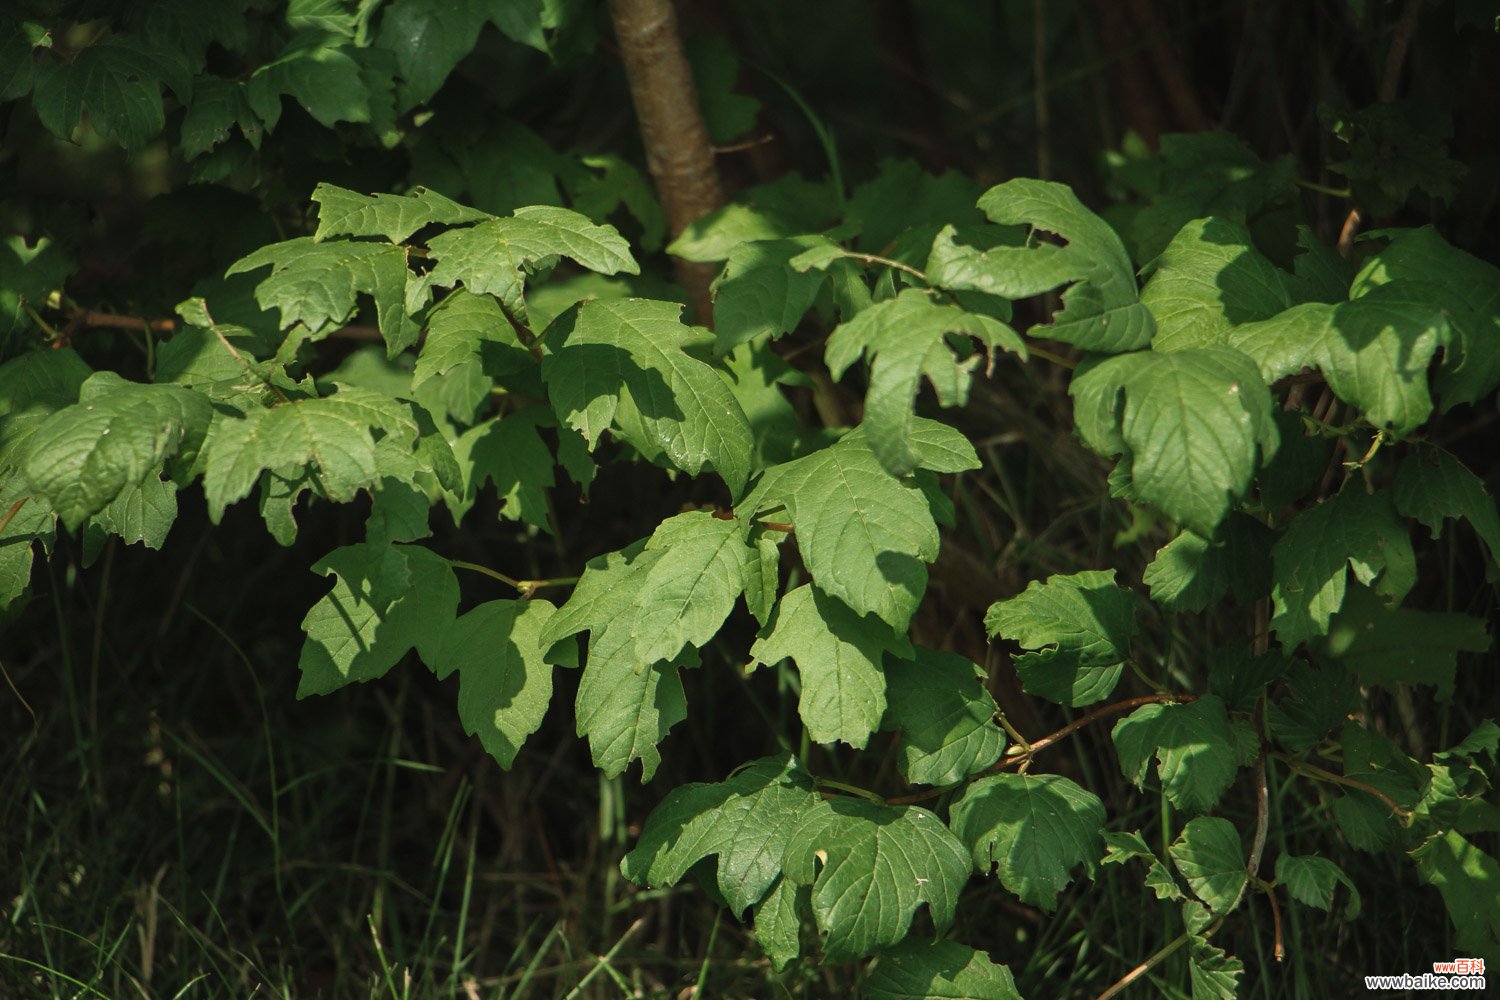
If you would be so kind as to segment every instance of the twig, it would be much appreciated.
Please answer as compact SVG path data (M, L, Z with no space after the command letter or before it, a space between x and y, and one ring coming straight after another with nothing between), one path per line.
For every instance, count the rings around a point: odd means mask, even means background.
M74 328L131 330L158 333L174 333L184 325L176 318L164 317L148 319L139 317L84 309L74 309L67 313L70 327ZM382 335L377 327L354 324L350 324L335 329L328 334L328 338L355 340L381 340Z
M1280 910L1275 895L1274 886L1268 883L1261 883L1272 912L1274 941L1273 956L1277 962L1282 962L1286 958Z
M1334 773L1297 759L1285 753L1275 752L1273 756L1287 765L1295 772L1308 777L1360 790L1376 797L1394 814L1406 821L1410 820L1413 815L1412 810L1402 807L1388 795L1377 788L1365 782Z
M539 589L555 586L564 586L576 584L580 580L577 576L540 579L517 579L484 565L455 559L447 559L450 566L475 572L488 576L515 588L523 599L529 599Z
M1189 940L1190 934L1185 931L1183 933L1152 955L1099 995L1098 1000L1108 1000L1116 996L1184 945Z

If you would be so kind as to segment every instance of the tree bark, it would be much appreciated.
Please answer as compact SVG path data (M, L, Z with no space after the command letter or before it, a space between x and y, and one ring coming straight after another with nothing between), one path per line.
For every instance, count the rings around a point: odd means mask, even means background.
M723 200L712 148L701 111L692 74L683 49L672 0L609 0L609 7L643 141L648 168L666 214L670 233L673 238L691 223L721 206ZM684 286L699 323L712 324L709 286L718 269L714 265L675 260L677 280Z

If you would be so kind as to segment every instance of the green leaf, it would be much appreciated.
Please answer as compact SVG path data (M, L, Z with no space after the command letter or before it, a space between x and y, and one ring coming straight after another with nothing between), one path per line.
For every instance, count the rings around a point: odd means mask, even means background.
M138 152L165 127L165 113L160 90L165 83L184 104L192 98L192 72L182 53L152 45L140 39L118 35L78 51L70 60L50 59L38 66L31 100L43 125L57 137L68 141L87 110L91 126L98 135L116 140L130 155Z
M141 543L152 549L160 549L178 512L176 483L149 473L140 484L128 486L106 507L89 520L86 531L89 539L97 537L100 545L109 534L119 536L125 544Z
M1152 266L1152 274L1141 293L1141 301L1155 316L1156 332L1151 344L1154 351L1165 352L1220 343L1234 325L1271 318L1293 305L1282 272L1254 247L1250 234L1242 225L1222 218L1211 217L1187 223Z
M916 807L891 807L851 798L817 801L808 809L786 848L784 874L794 881L812 885L812 911L823 940L825 961L838 961L861 956L905 940L917 906L927 902L933 923L941 933L952 923L958 894L971 872L966 850L933 813Z
M195 392L175 386L133 384L108 371L92 375L81 387L79 402L56 412L30 434L25 456L19 462L21 474L30 484L31 489L55 511L71 531L102 510L129 488L137 486L174 456L185 466L190 464L204 438L212 412L208 399Z
M317 185L311 199L319 205L318 226L313 238L320 242L336 236L372 237L379 236L394 244L402 243L419 230L433 224L458 225L491 219L488 213L461 205L428 188L416 186L408 196L380 193L365 195L324 182Z
M512 0L453 0L437 5L417 0L396 0L383 9L376 45L394 54L402 80L398 90L400 109L405 110L425 102L435 94L459 62L474 49L480 30L491 19L514 37L521 32L541 38L540 3L517 3Z
M1026 902L1050 911L1056 908L1058 894L1072 882L1074 869L1081 864L1091 878L1102 848L1101 833L1106 819L1103 804L1097 797L1062 776L1001 773L984 777L969 785L951 808L953 832L968 847L976 869L985 874L994 866L1002 885Z
M736 48L724 34L695 33L687 38L685 46L705 124L711 141L718 145L728 145L754 127L761 105L757 99L734 91L742 71Z
M1136 260L1145 263L1157 258L1180 230L1192 220L1212 215L1252 222L1276 212L1280 205L1296 203L1301 194L1295 185L1298 169L1293 157L1285 155L1267 165L1237 137L1223 131L1161 135L1154 151L1133 135L1127 137L1123 152L1109 154L1111 182L1127 190L1133 203L1116 205L1104 214L1124 238Z
M315 573L337 577L333 589L313 606L301 624L307 635L298 664L302 675L297 697L327 693L347 684L379 679L414 646L425 661L438 662L435 649L453 625L459 599L459 587L448 561L421 547L359 544L335 550L312 567Z
M1283 646L1289 649L1316 636L1327 635L1333 614L1343 605L1349 569L1357 580L1395 602L1404 597L1416 580L1415 558L1407 525L1398 516L1388 493L1367 494L1357 485L1294 517L1272 551L1274 580L1272 594L1275 612L1270 624Z
M965 334L978 340L990 365L997 346L1026 358L1026 346L1009 326L987 316L936 303L920 290L906 289L895 298L872 306L837 328L826 342L825 359L832 377L838 380L862 354L871 364L863 419L871 449L884 467L896 476L905 475L923 463L911 440L914 400L923 377L931 383L942 405L950 407L966 404L972 373L980 359L978 354L960 359L947 338L953 334Z
M788 263L811 247L837 246L822 236L800 236L795 238L742 243L731 250L725 266L713 283L715 339L715 350L723 355L739 345L764 337L772 339L793 331L814 302L825 277L821 273L798 271Z
M584 435L591 447L613 422L627 440L649 455L663 454L679 469L695 476L707 467L721 475L733 497L738 497L748 480L753 437L743 411L717 370L682 349L690 330L680 322L680 304L640 299L586 301L562 314L547 331L551 353L542 362L542 375L559 418Z
M410 276L405 249L391 244L340 240L319 243L306 236L263 247L233 264L226 273L232 276L270 265L272 273L256 286L255 299L264 310L277 309L282 330L301 322L314 338L353 319L359 293L369 294L374 301L379 326L391 357L417 341L421 330L406 312L406 293Z
M259 149L264 130L261 121L250 105L245 85L241 82L206 75L197 79L193 100L184 117L181 128L182 152L187 159L192 159L212 151L215 146L230 140L236 126L252 148Z
M542 630L556 608L545 600L495 600L466 612L435 638L432 651L422 657L440 680L457 671L459 678L458 713L467 734L478 735L484 747L504 769L510 767L526 738L540 727L552 694L552 666L577 657L571 641L549 654L554 644L541 642Z
M1158 900L1177 900L1183 898L1183 894L1174 877L1138 832L1113 832L1105 831L1103 836L1107 852L1100 865L1121 864L1138 858L1146 861L1147 871L1144 881L1145 887L1151 889Z
M1255 359L1266 384L1308 368L1318 368L1339 399L1357 407L1373 425L1390 428L1398 435L1406 435L1426 421L1432 409L1427 370L1435 352L1449 337L1448 323L1439 306L1441 293L1420 285L1398 283L1374 288L1359 298L1336 304L1308 303L1294 307L1269 320L1240 325L1228 334L1226 343Z
M1354 884L1336 864L1324 858L1312 855L1298 856L1283 854L1276 860L1275 875L1278 885L1286 889L1290 897L1305 905L1326 911L1331 911L1336 884L1343 884L1349 891L1349 900L1345 917L1351 920L1358 916L1361 909L1361 896Z
M1115 725L1112 735L1123 774L1138 787L1143 787L1153 757L1167 799L1180 810L1199 813L1213 808L1233 781L1238 766L1225 706L1217 696L1208 695L1186 704L1149 704L1141 707Z
M828 446L796 460L770 468L737 508L751 514L781 504L793 526L800 554L814 581L823 592L840 600L860 615L873 614L903 633L927 585L926 565L937 557L939 537L928 502L916 482L895 478L880 465L863 434L857 431Z
M50 549L55 529L56 515L41 499L30 496L25 482L20 477L10 476L0 486L0 520L8 521L0 531L0 610L5 609L24 592L30 581L34 542L39 540Z
M449 295L428 314L427 334L413 372L411 387L415 391L430 379L447 374L460 365L478 361L483 367L483 372L498 377L525 370L535 364L494 299L459 289Z
M800 885L783 877L778 879L763 901L756 906L753 931L757 942L778 971L784 970L801 952L802 913L810 909L810 892L807 886Z
M550 206L518 207L511 217L489 219L471 227L449 230L428 240L429 255L437 262L429 277L433 284L448 288L460 283L473 294L494 294L517 319L524 321L527 315L523 294L525 275L554 256L567 257L583 267L601 274L640 273L627 242L609 225L596 225L581 213Z
M1319 489L1329 466L1335 442L1309 424L1296 412L1278 411L1275 415L1281 441L1275 455L1258 476L1256 484L1262 507L1274 515L1281 515L1286 507L1311 495Z
M0 365L0 473L8 473L17 467L26 455L32 435L49 421L53 415L77 402L82 387L93 372L71 348L45 351L31 351Z
M990 606L984 624L990 637L1013 640L1029 651L1013 659L1025 691L1074 707L1100 701L1112 692L1129 655L1130 640L1138 631L1134 615L1140 604L1132 593L1114 584L1114 571L1089 571L1032 582L1023 593Z
M398 477L423 467L436 473L436 462L422 461L417 446L420 432L412 404L363 389L346 388L329 397L288 400L270 408L253 409L242 419L221 414L214 422L205 445L204 488L211 518L217 523L226 507L249 494L263 470L272 470L286 478L286 470L308 470L322 494L337 502L349 502L358 490L372 488L385 473Z
M500 517L511 520L520 520L546 531L551 531L546 491L555 485L553 456L538 432L538 427L551 425L551 412L537 406L514 411L501 418L487 420L464 432L453 446L464 480L462 497L448 497L448 507L457 522L466 515L486 481L492 483L501 502Z
M31 246L21 235L0 239L0 351L9 356L12 340L19 340L23 343L39 330L27 309L28 304L33 308L48 301L51 292L61 290L65 281L78 268L75 259L58 242L40 237ZM64 348L59 353L77 357L70 349Z
M1454 336L1447 342L1435 385L1445 411L1457 405L1477 402L1500 386L1500 268L1451 246L1432 226L1419 229L1385 231L1393 239L1382 251L1367 261L1355 279L1352 296L1363 296L1379 285L1413 282L1431 293L1431 304L1440 303Z
M1011 972L1006 966L994 963L986 954L955 941L912 938L882 953L874 971L864 984L862 995L870 1000L1020 1000Z
M22 23L11 20L8 16L0 20L0 102L7 102L23 97L31 91L36 74L36 64L32 54L34 47Z
M1169 849L1171 858L1195 895L1216 915L1226 913L1238 899L1248 881L1246 858L1238 832L1230 821L1216 817L1198 817L1188 822Z
M1485 619L1461 614L1388 607L1377 595L1363 588L1355 588L1331 621L1326 639L1320 646L1321 653L1356 674L1364 685L1381 685L1392 691L1400 684L1423 684L1436 686L1438 697L1445 700L1453 694L1459 652L1486 652L1491 645Z
M863 748L879 725L886 709L886 679L881 667L884 653L907 657L912 652L908 642L879 620L854 614L847 606L811 585L802 585L783 596L768 629L752 646L751 655L760 664L772 665L790 657L796 663L801 681L798 710L812 740L821 744L841 740L856 748Z
M981 193L979 186L961 172L951 170L935 177L911 159L886 159L881 162L876 176L853 190L848 202L847 220L858 229L858 245L869 252L884 253L897 238L911 228L944 224L975 225L983 220L974 206Z
M1135 493L1202 537L1211 536L1236 503L1246 495L1257 468L1273 456L1280 441L1271 396L1250 360L1235 350L1212 345L1165 354L1141 353L1110 358L1081 370L1070 385L1079 432L1091 449L1105 455L1122 455L1121 469Z
M1221 526L1216 539L1208 540L1187 530L1158 551L1142 577L1153 600L1167 610L1177 612L1200 612L1217 603L1232 589L1240 603L1247 606L1255 599L1269 592L1271 585L1271 567L1269 553L1274 535L1270 529L1256 519L1240 514L1232 514Z
M643 760L643 781L650 779L661 759L656 746L674 724L686 718L686 703L678 670L689 658L643 665L635 650L634 622L641 611L636 601L650 602L655 596L642 586L653 567L669 555L666 548L644 551L644 542L590 561L571 598L547 623L541 640L548 645L584 629L590 632L589 650L575 705L577 732L590 740L595 764L611 777L621 774L633 759Z
M1500 955L1500 897L1493 890L1500 881L1500 862L1452 829L1431 837L1411 853L1422 881L1438 889L1456 931L1454 942L1461 953L1483 957L1492 962Z
M721 519L707 511L690 511L665 520L646 542L646 551L665 552L645 574L631 629L635 640L637 661L642 664L676 658L686 646L703 647L716 635L743 589L748 565L758 556L746 543L739 528L732 519Z
M1446 520L1462 518L1468 521L1488 551L1491 565L1500 568L1500 515L1482 480L1451 454L1435 446L1423 445L1403 460L1397 469L1391 495L1397 511L1403 516L1415 519L1427 527L1434 539L1439 538Z
M673 789L651 813L635 845L621 861L622 874L641 885L660 887L676 884L703 858L715 857L717 886L737 918L765 897L781 874L783 856L799 824L819 801L811 779L788 754L750 762L720 784L686 784Z
M1061 237L1067 244L1034 242L1025 247L997 247L984 252L991 275L1004 275L1003 285L995 285L994 292L1009 298L1030 297L1070 284L1062 297L1063 307L1048 325L1031 328L1027 333L1073 344L1086 350L1114 352L1137 350L1150 342L1156 328L1151 312L1140 301L1133 266L1118 236L1107 223L1082 205L1066 184L1019 178L989 189L978 205L997 224L1024 224Z
M994 721L996 705L984 685L986 671L965 657L918 647L915 662L893 658L884 665L888 708L882 728L900 733L899 767L906 780L914 784L947 785L981 771L998 761L1006 746L1005 734Z
M1238 981L1244 970L1243 962L1210 943L1205 937L1195 934L1189 940L1190 979L1192 991L1192 1000L1234 1000L1238 995Z
M251 107L264 123L267 132L274 129L280 120L282 95L290 95L318 122L329 129L340 122L368 123L372 121L371 93L361 73L360 64L341 38L314 29L295 36L275 59L256 68L249 78L247 95Z
M1286 695L1269 704L1267 712L1267 728L1270 735L1285 747L1299 753L1309 751L1323 741L1330 731L1342 725L1351 714L1358 710L1360 702L1358 686L1348 674L1341 670L1331 668L1315 669L1300 661L1285 675Z
M682 259L694 262L714 262L726 260L736 246L748 242L786 238L820 230L837 222L838 204L827 184L809 182L795 173L787 173L773 182L739 191L735 201L689 224L667 247L667 252Z

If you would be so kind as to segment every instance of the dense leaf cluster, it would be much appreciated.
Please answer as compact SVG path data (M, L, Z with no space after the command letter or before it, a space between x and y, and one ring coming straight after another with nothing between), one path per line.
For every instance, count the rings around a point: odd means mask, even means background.
M687 260L719 264L712 329L685 321L682 304L610 278L641 273L633 246L587 200L481 210L425 188L373 194L320 183L309 231L254 249L227 270L252 289L249 303L218 286L181 302L177 331L156 349L150 381L129 381L58 341L45 346L29 319L68 278L39 248L16 243L3 290L17 348L0 369L0 604L17 600L58 530L160 546L186 489L200 487L212 519L250 500L276 542L290 543L306 503L370 501L364 540L332 550L312 568L333 584L302 621L301 694L382 678L411 652L440 678L458 674L458 720L506 768L541 724L559 670L580 670L572 717L603 774L652 777L692 705L691 670L736 670L716 643L741 606L758 633L738 654L751 670L791 662L807 740L861 750L891 733L900 787L876 792L822 779L792 752L751 761L721 781L671 789L621 866L639 884L710 883L780 968L806 954L832 961L879 956L864 988L874 996L1017 996L1008 970L946 935L966 883L991 877L1025 904L1050 911L1070 883L1122 864L1183 917L1196 996L1233 996L1240 967L1210 936L1251 890L1329 910L1341 886L1353 919L1360 893L1330 856L1281 854L1263 876L1264 835L1215 813L1236 784L1262 782L1267 758L1332 789L1330 846L1403 851L1442 895L1466 954L1500 950L1499 864L1474 839L1500 827L1489 793L1500 729L1488 722L1426 763L1363 722L1358 687L1453 689L1462 653L1489 648L1487 622L1419 599L1419 534L1477 536L1491 571L1500 572L1500 514L1480 479L1425 432L1447 410L1493 403L1500 380L1500 271L1420 227L1373 232L1348 259L1301 228L1293 256L1273 260L1245 224L1285 180L1249 156L1254 184L1103 219L1060 183L1016 178L988 189L898 163L850 195L794 177L747 194L689 229L668 250ZM31 24L0 24L0 98L30 100L45 127L68 137L81 123L135 151L164 127L164 88L182 106L181 147L208 175L276 129L287 97L325 126L354 122L379 133L432 96L485 23L540 51L559 44L560 4L395 2L373 23L354 11L292 19L285 37L252 36L232 7L205 19L200 3L151 4L124 30L57 61L28 56L50 41ZM994 366L1065 364L1077 436L1111 465L1110 492L1174 531L1138 581L1097 569L1042 578L990 608L984 627L1008 649L1026 693L1109 720L1120 775L1188 818L1161 851L1116 820L1095 791L1031 767L1054 738L1027 745L999 714L980 664L911 641L956 477L982 466L959 412ZM587 489L601 461L648 463L673 476L713 478L720 503L665 516L648 536L589 560L576 580L512 580L517 597L466 607L456 562L424 543L437 506L461 523L488 484L502 500L501 516L545 533L560 473ZM1262 613L1250 643L1221 642L1205 689L1182 691L1164 659L1136 641L1146 616L1189 616L1228 601ZM772 348L814 312L829 323L819 371L864 399L857 426L806 427L778 387L800 378ZM364 318L383 345L315 379L305 363L317 344ZM1242 163L1248 153L1221 135L1163 145L1164 162ZM210 45L257 64L243 79L207 69ZM1140 676L1155 694L1112 703L1125 676ZM1057 308L1027 324L1044 296Z

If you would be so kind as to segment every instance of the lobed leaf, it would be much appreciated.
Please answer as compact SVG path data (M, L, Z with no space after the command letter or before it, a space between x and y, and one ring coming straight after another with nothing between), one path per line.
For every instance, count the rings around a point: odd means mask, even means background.
M801 683L798 711L811 739L819 743L843 742L862 749L879 726L886 709L886 678L881 666L884 654L911 656L911 645L880 620L855 614L843 603L822 593L816 586L806 584L783 595L768 627L751 648L751 656L761 664L772 665L790 657L796 663Z
M1129 654L1130 639L1139 631L1134 617L1139 604L1133 594L1115 584L1113 571L1088 571L1031 582L1023 593L992 605L986 614L985 627L990 637L1015 641L1028 651L1013 660L1025 691L1075 708L1104 699L1114 689Z
M1085 207L1065 184L1018 178L990 189L979 199L979 207L997 224L1024 224L1062 237L1066 245L1036 242L1024 247L998 247L982 252L984 270L991 276L991 290L1008 298L1030 297L1069 284L1062 296L1063 307L1047 325L1034 327L1027 333L1073 344L1086 350L1116 353L1138 349L1150 343L1156 327L1151 311L1141 303L1133 266L1119 237L1107 223Z
M1222 699L1210 694L1187 704L1145 704L1115 725L1112 736L1124 776L1141 788L1154 757L1165 796L1174 806L1185 811L1202 812L1213 808L1231 785L1237 770L1237 756L1231 738L1229 721Z
M915 398L923 377L931 383L942 405L950 407L966 404L973 369L979 364L979 355L959 359L947 337L962 333L978 340L990 365L997 346L1026 358L1026 346L1009 326L986 315L936 303L920 290L906 289L895 298L873 305L838 327L828 339L824 357L833 378L840 379L861 354L870 361L870 377L865 401L864 424L870 447L883 466L895 476L906 475L923 464L912 440Z
M1070 386L1079 433L1092 449L1104 455L1122 455L1119 473L1127 478L1133 495L1152 504L1200 536L1210 536L1248 490L1257 468L1272 458L1280 441L1271 396L1248 357L1220 345L1162 353L1125 354L1081 368Z
M1102 847L1101 834L1106 819L1103 803L1094 795L1062 776L1000 773L983 777L969 785L952 807L952 830L966 846L977 870L987 874L994 867L1002 884L1024 901L1050 911L1056 908L1058 895L1073 879L1073 870L1081 865L1091 877Z
M690 330L680 322L680 304L633 298L584 302L563 313L547 330L552 353L543 360L541 371L558 417L583 435L592 448L604 430L614 424L625 438L648 455L662 454L677 468L693 476L710 467L724 480L732 497L739 497L749 476L753 437L744 412L717 370L682 349Z
M917 647L914 661L893 658L884 664L887 708L882 728L900 732L899 768L908 782L941 786L957 782L994 764L1005 750L1005 734L995 722L996 704L985 687L986 671L965 657Z
M570 640L559 646L541 641L543 629L556 608L544 599L498 600L482 604L461 616L436 637L424 659L440 680L455 672L459 675L458 712L466 733L478 736L484 747L504 769L510 767L526 738L540 727L552 694L552 666L576 658L576 649Z
M970 869L966 849L932 812L915 807L890 807L859 799L816 800L807 810L787 846L783 868L788 879L812 886L811 909L823 939L825 961L837 961L864 955L906 939L916 908L926 902L932 920L940 932L952 924L958 894L967 880Z

